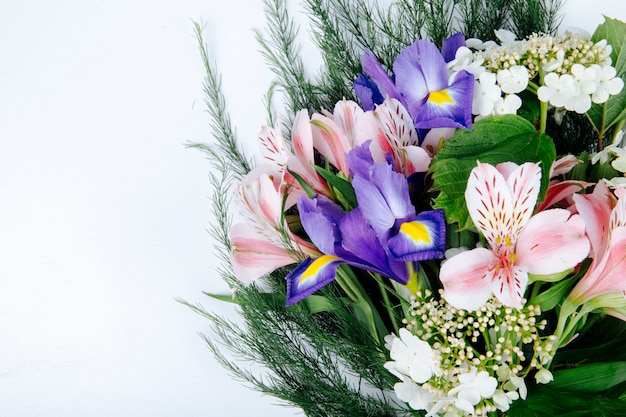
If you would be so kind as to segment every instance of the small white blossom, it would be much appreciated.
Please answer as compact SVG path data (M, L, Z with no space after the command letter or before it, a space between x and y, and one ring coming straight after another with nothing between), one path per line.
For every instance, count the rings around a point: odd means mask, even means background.
M504 93L518 93L524 91L528 85L529 77L528 69L524 66L516 65L509 68L498 71L497 78L498 83Z
M539 87L537 94L539 99L543 102L548 102L555 107L564 107L565 103L571 98L577 95L576 87L574 77L569 74L564 74L560 76L555 73L548 73L544 79L545 85Z
M390 351L390 355L393 361L384 363L385 368L400 379L404 379L404 376L408 376L414 381L421 384L429 380L433 375L441 372L439 365L435 360L435 355L433 350L429 344L411 333L405 327L399 330L399 337L393 339Z
M497 100L493 107L493 110L496 115L509 114L516 114L518 109L522 106L522 101L520 97L514 94L508 94L503 99L502 97Z
M455 59L454 59L448 63L448 67L451 72L451 82L458 72L464 70L472 74L476 77L478 77L486 70L482 65L485 60L481 57L476 57L470 49L465 46L460 46L455 53Z
M552 373L548 370L544 368L542 368L536 373L535 378L538 384L546 384L552 381L553 381L553 377Z
M427 410L429 406L434 400L433 395L414 382L407 378L404 382L399 382L394 385L394 391L397 397L402 401L408 403L411 408L415 410Z
M613 156L618 156L617 160L618 159L626 157L626 150L620 145L623 139L624 131L620 130L615 136L612 142L609 146L606 146L603 150L592 155L591 160L592 164L601 163L605 163ZM621 162L617 164L621 166ZM619 169L614 167L615 169Z
M610 95L616 95L622 90L624 83L622 79L616 76L616 71L614 67L610 66L603 66L598 69L596 81L596 89L592 96L592 102L600 104L606 102Z
M492 114L495 103L501 98L502 92L500 88L496 83L496 75L490 72L484 72L475 82L472 110L472 113L483 117Z
M479 372L475 367L470 372L459 374L459 385L448 392L448 396L456 396L454 404L457 408L470 414L474 413L474 406L478 404L483 398L491 398L497 388L498 382L494 377L489 376L488 372L484 371Z
M498 410L502 411L506 411L510 408L510 404L515 400L519 399L519 394L515 391L511 391L507 392L498 389L494 393L492 397L493 404Z
M508 30L504 29L499 29L494 31L494 32L496 36L500 41L502 45L506 45L515 42L517 38L516 34Z

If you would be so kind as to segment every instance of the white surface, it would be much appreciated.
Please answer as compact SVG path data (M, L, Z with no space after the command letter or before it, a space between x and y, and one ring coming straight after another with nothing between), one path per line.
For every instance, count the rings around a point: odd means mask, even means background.
M230 315L229 307L203 297L201 291L219 291L225 288L215 277L210 238L205 230L210 222L208 164L201 153L183 148L186 142L210 142L210 134L202 96L202 68L193 34L192 20L204 20L206 40L219 64L234 123L241 137L253 140L264 118L261 99L270 78L249 28L264 25L259 0L105 1L32 1L4 0L0 6L0 417L149 416L293 416L297 411L274 406L276 399L263 397L234 381L216 363L195 332L208 331L207 322L173 300L178 297ZM600 13L625 19L621 0L595 1L591 11L586 0L568 1L564 26L575 25L591 30L602 20Z

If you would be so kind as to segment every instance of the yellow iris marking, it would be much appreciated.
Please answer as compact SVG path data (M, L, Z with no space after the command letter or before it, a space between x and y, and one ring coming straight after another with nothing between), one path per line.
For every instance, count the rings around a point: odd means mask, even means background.
M453 104L454 100L452 99L448 93L448 91L444 89L439 91L434 91L429 94L428 101L433 102L436 104L440 105L445 104Z
M418 222L406 222L401 225L400 230L404 233L408 235L412 240L417 241L421 241L427 243L431 243L431 237L427 226L422 223Z
M317 275L322 268L326 265L331 262L340 260L340 258L330 255L322 255L313 261L309 266L304 272L300 278L299 283L302 283L313 276Z

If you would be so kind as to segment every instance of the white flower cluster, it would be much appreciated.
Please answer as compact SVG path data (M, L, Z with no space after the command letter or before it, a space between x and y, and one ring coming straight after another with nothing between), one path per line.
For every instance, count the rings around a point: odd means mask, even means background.
M514 115L523 103L518 94L527 89L537 94L540 101L548 103L556 108L561 108L583 114L591 108L592 103L605 103L610 96L618 94L623 88L623 80L617 76L615 68L611 66L611 47L605 40L595 43L583 37L579 32L571 32L562 37L554 37L543 34L535 34L524 40L516 41L513 33L503 30L495 32L501 41L500 45L490 41L484 43L475 39L469 39L466 44L477 51L473 52L467 47L458 48L455 58L448 65L453 74L465 69L476 77L472 112L479 118L494 115L510 113Z
M501 306L496 300L489 302L477 312L469 312L453 308L446 303L428 298L413 302L412 316L416 318L406 323L406 327L399 330L399 335L388 335L386 340L391 360L385 364L386 369L401 380L393 386L397 397L415 410L426 410L429 416L453 417L470 415L485 416L492 412L508 410L511 403L519 398L526 399L526 387L523 376L533 369L537 383L548 383L552 378L550 372L542 367L550 358L545 355L551 348L552 340L539 338L538 332L546 323L536 323L535 317L540 313L536 307L528 306L521 310L515 310ZM525 344L532 345L534 353L528 362L520 347ZM530 363L525 370L520 362ZM476 348L482 345L485 349Z

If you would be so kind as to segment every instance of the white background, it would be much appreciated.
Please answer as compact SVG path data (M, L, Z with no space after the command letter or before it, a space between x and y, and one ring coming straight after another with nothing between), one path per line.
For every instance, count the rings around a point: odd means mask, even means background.
M297 416L299 411L275 406L277 400L259 395L235 381L216 363L197 334L209 330L206 321L175 301L175 297L201 303L208 309L232 316L231 307L203 297L201 292L226 290L215 274L212 244L205 230L211 222L207 162L200 152L184 148L186 142L207 142L211 140L202 94L203 72L191 21L204 21L206 41L220 67L232 117L240 136L252 143L265 117L261 99L270 80L250 28L264 26L260 1L232 0L125 1L3 0L0 6L0 417L145 416ZM565 5L566 19L562 28L573 24L592 31L602 20L601 13L626 20L621 0L584 1L571 0Z

